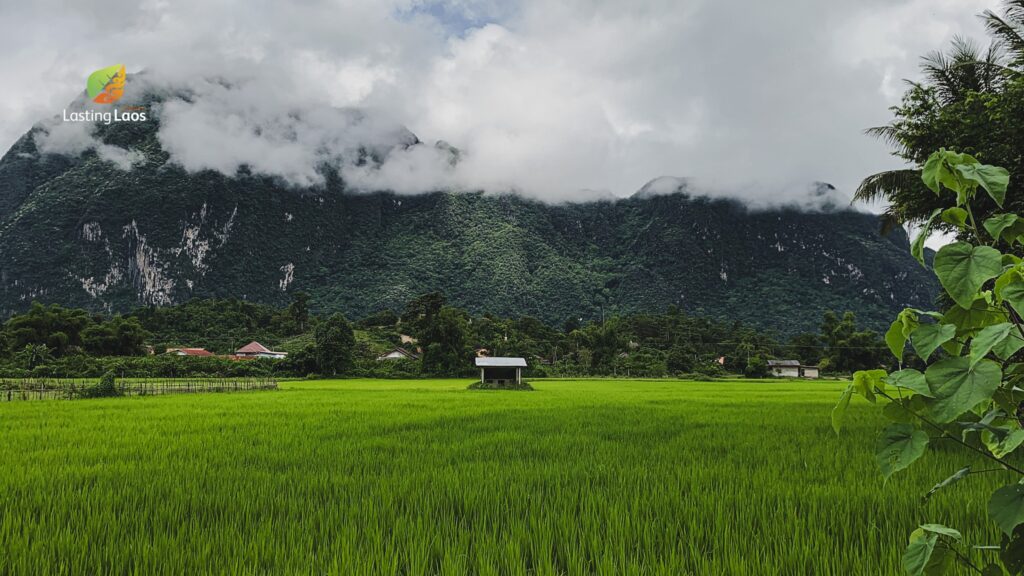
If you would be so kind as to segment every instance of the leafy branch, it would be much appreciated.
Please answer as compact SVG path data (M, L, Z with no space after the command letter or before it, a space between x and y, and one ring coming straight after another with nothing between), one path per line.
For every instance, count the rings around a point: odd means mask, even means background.
M1016 385L1024 366L1011 361L1024 347L1024 261L1013 252L1024 249L1024 219L1015 214L995 214L979 225L971 205L982 190L1001 208L1010 182L1006 169L982 164L970 155L942 149L929 157L921 173L923 184L940 198L952 199L952 206L935 210L911 245L913 255L924 266L924 246L937 220L961 230L960 240L942 247L935 255L932 269L952 303L944 312L907 309L899 314L885 335L885 342L903 369L890 374L883 370L857 371L832 413L833 428L840 433L851 398L856 394L875 404L880 397L901 410L882 411L892 422L880 434L875 458L886 480L924 456L933 437L955 443L999 467L974 471L968 465L935 485L922 499L926 501L934 494L973 475L1003 471L1015 473L1020 480L997 490L989 496L988 514L1006 536L998 547L1001 564L977 565L957 548L963 537L958 531L938 524L923 524L912 533L902 559L905 570L912 576L946 574L958 563L983 576L1024 573L1024 548L1013 538L1019 526L1024 531L1024 470L1008 460L1024 443L1024 430L1014 415L1024 408L1015 403ZM902 367L903 354L909 344L927 366L925 371ZM964 427L961 435L949 431L954 422ZM968 433L977 433L979 442L968 441Z

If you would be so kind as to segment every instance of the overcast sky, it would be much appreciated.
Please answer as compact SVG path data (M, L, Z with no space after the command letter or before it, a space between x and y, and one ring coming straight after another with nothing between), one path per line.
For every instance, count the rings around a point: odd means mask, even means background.
M457 169L432 145L393 155L381 171L347 173L353 182L410 193L440 187L510 190L552 201L610 194L628 195L659 175L693 177L710 188L729 189L756 202L770 202L813 181L828 181L847 193L868 173L899 166L883 144L863 135L864 128L885 123L903 90L902 77L916 78L920 55L945 46L956 33L984 40L977 14L998 4L993 0L580 0L503 2L483 0L307 0L280 3L254 0L28 1L0 0L0 74L7 82L0 103L0 147L6 148L35 122L59 112L83 90L88 72L120 62L132 73L144 69L160 82L188 84L200 98L168 104L160 139L175 160L190 169L213 168L229 173L245 163L298 184L316 183L315 165L352 146L355 138L386 141L404 124L428 144L443 139L465 152ZM54 128L50 149L76 151L88 145L88 134L69 134ZM355 107L369 111L372 122L332 115L331 107ZM109 158L127 166L133 157L108 150ZM206 81L215 77L232 80L231 88Z

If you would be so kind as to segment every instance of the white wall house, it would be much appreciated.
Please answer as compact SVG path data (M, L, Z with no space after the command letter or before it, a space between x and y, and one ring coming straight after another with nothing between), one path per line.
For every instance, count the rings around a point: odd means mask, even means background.
M768 360L767 362L772 375L778 377L815 379L819 378L819 368L816 366L807 366L803 365L797 360Z

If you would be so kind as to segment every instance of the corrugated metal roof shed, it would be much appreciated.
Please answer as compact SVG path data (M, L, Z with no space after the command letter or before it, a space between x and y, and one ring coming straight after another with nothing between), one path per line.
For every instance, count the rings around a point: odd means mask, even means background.
M474 364L478 367L528 367L525 358L519 357L477 357Z

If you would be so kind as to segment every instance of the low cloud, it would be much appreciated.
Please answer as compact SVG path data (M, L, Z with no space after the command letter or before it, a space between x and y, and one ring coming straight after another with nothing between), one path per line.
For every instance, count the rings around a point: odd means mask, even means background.
M88 71L120 61L145 75L129 77L128 93L142 86L166 91L158 140L174 161L189 170L214 170L233 175L242 165L302 187L321 184L323 166L336 167L350 186L364 190L390 189L405 195L441 189L511 192L551 202L631 195L658 175L689 178L709 194L739 197L754 205L819 202L807 184L826 180L848 195L864 175L902 165L861 130L887 121L903 77L915 77L919 55L945 44L955 34L983 37L975 15L996 0L860 0L720 3L709 0L568 1L394 0L321 0L255 10L242 0L137 1L87 0L71 5L43 0L4 8L0 72L27 87L0 101L0 138L8 145L37 119L51 116L79 94ZM139 159L137 153L99 143L88 127L47 125L37 140L44 152L75 154L90 149L124 169Z
M143 156L141 152L103 143L95 134L96 124L81 122L66 122L54 121L44 125L42 130L36 133L34 139L39 151L45 154L61 154L73 156L77 156L89 150L95 151L100 159L110 162L122 170L128 170L143 160Z

